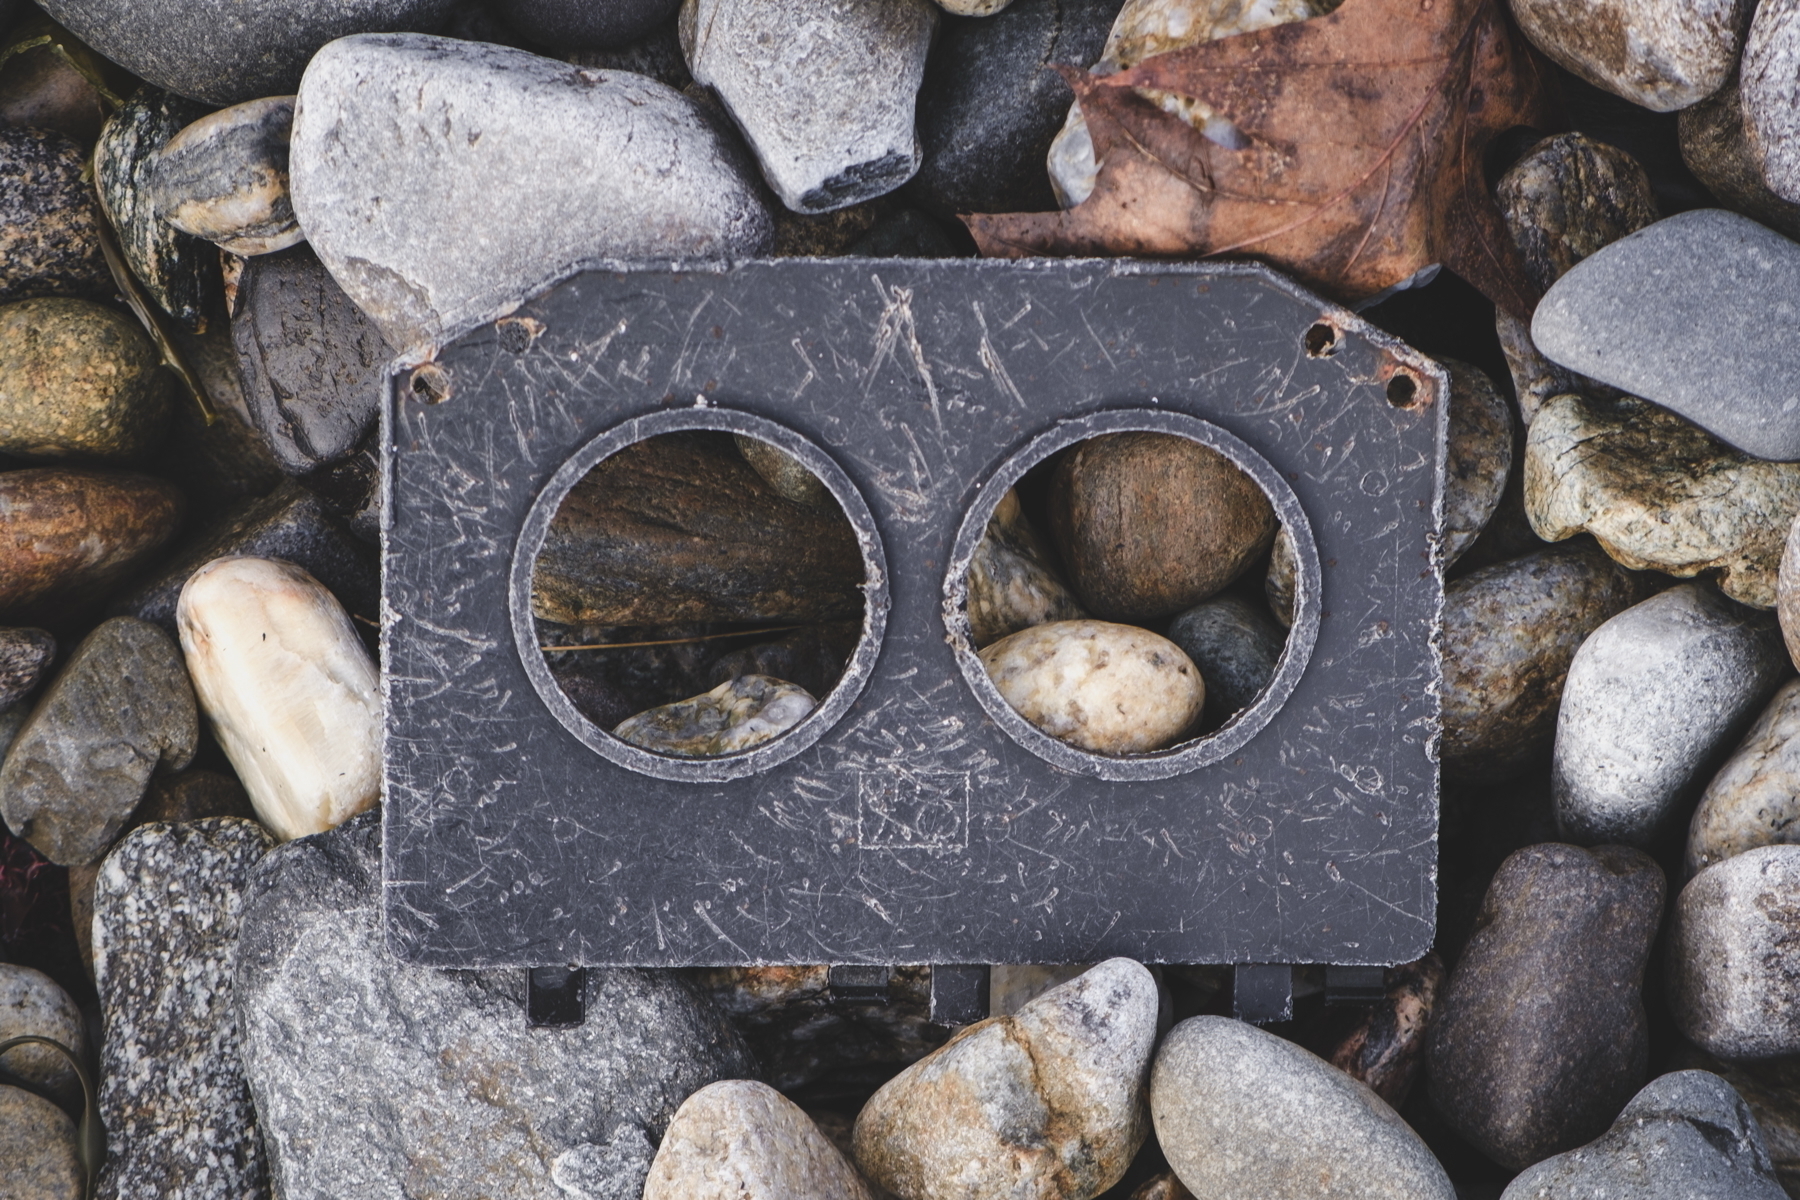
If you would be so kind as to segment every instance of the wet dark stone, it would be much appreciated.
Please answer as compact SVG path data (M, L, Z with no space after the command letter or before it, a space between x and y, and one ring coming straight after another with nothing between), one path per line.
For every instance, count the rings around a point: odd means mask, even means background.
M1427 1034L1435 1015L1445 977L1445 967L1435 953L1417 961L1386 969L1386 994L1378 1003L1324 1008L1318 1025L1301 1043L1367 1086L1397 1110L1405 1104L1423 1068Z
M1665 889L1662 872L1648 855L1625 847L1603 846L1590 850L1551 842L1523 848L1504 862L1489 888L1467 948L1449 978L1426 1049L1430 1098L1448 1124L1490 1158L1518 1169L1601 1135L1644 1081L1648 1070L1648 1030L1642 992L1647 961L1660 921Z
M35 129L0 128L0 302L47 296L97 297L110 294L113 282L103 256L97 226L99 215L92 191L82 179L86 156L78 144L63 134Z
M1181 647L1199 669L1206 688L1204 721L1207 727L1217 727L1254 701L1274 675L1286 641L1286 633L1269 614L1266 606L1230 594L1215 597L1178 615L1170 624L1167 637Z

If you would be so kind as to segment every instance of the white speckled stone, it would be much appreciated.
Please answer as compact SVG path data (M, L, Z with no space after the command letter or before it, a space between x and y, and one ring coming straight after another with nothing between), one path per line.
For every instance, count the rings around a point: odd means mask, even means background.
M1162 1042L1151 1077L1151 1109L1158 1140L1177 1176L1191 1193L1206 1200L1312 1200L1324 1196L1374 1200L1455 1200L1455 1190L1428 1148L1394 1111L1369 1088L1299 1046L1247 1024L1223 1017L1199 1016L1180 1023Z
M714 89L755 153L770 186L792 211L811 214L835 211L899 188L917 172L922 156L914 127L916 99L939 14L931 0L684 0L679 22L682 46L695 81Z
M216 559L193 574L182 589L176 616L188 668L201 706L263 823L283 841L329 829L377 802L380 787L382 710L377 670L335 596L299 567L273 559L231 557Z
M629 73L588 69L493 45L408 34L351 36L332 43L313 57L300 86L290 145L291 200L303 231L325 267L395 348L415 353L473 323L490 318L594 259L708 259L755 254L769 248L774 226L742 150L693 101L664 85Z
M816 700L801 687L764 675L750 674L731 679L700 696L651 709L628 718L613 730L615 737L654 752L683 757L706 757L742 751L767 742L799 724L816 708Z
M856 1163L871 1182L909 1200L988 1200L1002 1196L1065 1200L1090 1200L1120 1180L1148 1132L1145 1083L1157 1029L1158 995L1155 979L1141 963L1114 958L1026 1004L1016 1015L992 1018L965 1028L940 1049L895 1077L870 1099L855 1122Z
M1690 823L1685 865L1690 876L1725 859L1762 845L1800 843L1800 680L1791 680L1779 690L1740 744L1707 787Z
M1581 645L1568 669L1558 721L1553 772L1553 791L1558 826L1566 838L1588 845L1611 842L1645 847L1692 792L1715 754L1761 707L1789 671L1773 615L1734 604L1704 584L1684 584L1661 593L1607 620Z
M854 1168L801 1108L764 1083L750 1080L728 1080L710 1084L691 1095L677 1111L660 1145L644 1189L643 1200L871 1200L871 1193Z
M0 1042L26 1035L45 1037L61 1043L85 1061L87 1057L87 1034L81 1011L59 985L38 970L22 965L0 963ZM79 1109L82 1099L80 1080L66 1058L49 1047L31 1045L16 1047L0 1056L0 1073L47 1090L64 1106Z
M1097 754L1125 754L1159 750L1191 729L1202 713L1206 689L1199 670L1178 645L1141 627L1091 620L1053 622L1021 631L983 649L979 656L1001 696L1022 716L1053 737Z
M1073 593L1050 565L1053 560L1038 533L1025 517L1014 488L1001 499L971 560L967 580L967 613L973 642L979 649L1031 626L1060 621L1087 617Z
M1681 892L1671 917L1668 951L1670 1008L1683 1035L1703 1049L1724 1059L1766 1059L1800 1053L1800 845L1775 845L1756 848L1720 862L1697 875Z
M1671 112L1699 102L1724 85L1737 59L1747 10L1754 0L1511 0L1512 12L1528 38L1552 60L1591 83L1655 112Z

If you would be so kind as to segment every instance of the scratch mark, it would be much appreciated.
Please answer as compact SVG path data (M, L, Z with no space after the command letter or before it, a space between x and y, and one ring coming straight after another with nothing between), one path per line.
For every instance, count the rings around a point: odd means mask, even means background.
M989 335L988 326L982 306L979 302L973 302L973 309L982 332L978 353L979 360L990 372L1003 391L1011 398L1016 406L1021 409L1028 408L1024 398L1012 379L994 347Z

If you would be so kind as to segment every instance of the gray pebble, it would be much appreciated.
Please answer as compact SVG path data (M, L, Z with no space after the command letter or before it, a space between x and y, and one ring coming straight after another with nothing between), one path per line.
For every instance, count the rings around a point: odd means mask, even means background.
M1647 846L1689 800L1719 751L1729 744L1790 671L1773 615L1734 604L1706 585L1687 584L1665 591L1608 620L1582 644L1569 668L1558 722L1553 775L1556 818L1563 835L1584 843L1613 842Z
M716 1079L751 1077L755 1065L718 1011L667 972L590 970L584 1025L535 1030L524 1023L524 971L445 971L401 961L388 949L381 912L380 816L373 811L325 833L281 845L257 864L246 899L232 989L243 1038L243 1060L266 1145L274 1193L292 1200L414 1196L499 1196L509 1200L571 1200L560 1180L583 1185L582 1200L639 1200L653 1145L687 1096Z
M1724 1080L1707 1072L1689 1070L1664 1075L1646 1085L1620 1113L1612 1128L1592 1143L1531 1166L1508 1185L1501 1200L1782 1200L1787 1196L1775 1178L1764 1139L1747 1105Z
M76 142L61 134L43 130L0 127L0 303L44 296L90 297L108 295L114 285L102 252L97 225L99 213L92 191L83 178L87 156Z
M1752 152L1759 161L1765 186L1779 199L1800 204L1800 153L1795 144L1800 135L1800 5L1796 0L1759 0L1745 43L1740 72L1744 129Z
M9 827L51 861L70 866L90 863L103 855L142 798L153 769L183 769L195 754L199 733L194 696L180 652L172 638L157 627L127 616L104 621L79 644L52 685L42 696L10 748L0 774L0 813Z
M1299 1046L1247 1024L1222 1017L1198 1015L1177 1025L1158 1049L1150 1086L1152 1115L1162 1152L1187 1190L1207 1200L1311 1200L1325 1193L1367 1200L1455 1200L1456 1191L1429 1149L1395 1112L1371 1090Z
M1791 1196L1800 1192L1800 1102L1800 1061L1791 1058L1757 1062L1728 1063L1685 1043L1675 1049L1671 1069L1705 1070L1723 1078L1748 1106L1762 1134L1776 1177Z
M1767 1059L1800 1053L1800 857L1800 846L1783 844L1753 848L1705 869L1684 887L1674 907L1668 949L1669 1006L1683 1035L1706 1051L1726 1059Z
M1265 608L1232 595L1221 595L1179 614L1170 624L1167 635L1198 667L1206 688L1204 722L1209 728L1218 726L1251 704L1273 677L1286 642L1286 631L1270 618Z
M1722 86L1735 64L1745 23L1744 17L1751 0L1590 0L1576 5L1559 0L1512 0L1511 10L1528 38L1555 62L1590 83L1655 112L1671 112L1700 101Z
M27 966L0 963L0 1042L26 1035L48 1038L70 1049L85 1064L88 1060L88 1041L83 1013L62 988L42 972ZM29 1044L13 1048L0 1056L0 1073L45 1091L67 1110L79 1112L84 1099L80 1080L69 1060L50 1047Z
M679 17L682 42L694 80L715 90L755 153L767 181L790 210L819 214L859 203L899 188L918 171L922 155L914 127L916 101L940 12L929 0L685 0Z
M100 868L93 900L93 954L105 1032L101 1047L100 1117L109 1135L109 1152L98 1190L99 1200L122 1200L160 1193L170 1180L180 1180L183 1200L262 1200L269 1195L262 1141L240 1061L240 1035L232 1000L232 969L248 876L274 842L257 823L233 818L212 818L192 822L144 825L125 837Z
M1640 599L1641 585L1591 542L1585 538L1474 571L1447 584L1443 614L1442 764L1445 776L1465 779L1498 778L1512 775L1532 761L1553 739L1568 666L1584 640L1603 623Z
M52 635L41 629L26 627L0 628L0 709L10 708L29 695L42 679L54 658L57 642Z
M1800 367L1782 306L1800 307L1800 246L1750 219L1721 209L1699 209L1659 221L1592 254L1555 283L1533 314L1531 335L1538 348L1553 361L1668 408L1750 455L1773 460L1800 460L1800 395L1786 385Z
M1690 877L1718 862L1762 845L1800 843L1800 680L1790 680L1775 695L1740 744L1709 784L1690 822L1686 853L1686 871Z
M740 150L685 96L641 76L579 68L507 48L414 35L367 35L337 40L313 58L301 86L290 148L292 200L303 231L331 274L397 349L416 353L494 315L587 262L604 259L702 259L752 255L767 248L774 227Z
M1786 201L1769 189L1764 179L1761 159L1748 133L1739 77L1735 74L1729 83L1708 99L1682 111L1677 125L1681 158L1691 172L1724 207L1751 218L1791 238L1800 237L1800 205Z
M282 250L299 243L303 237L293 211L288 185L288 150L295 96L279 96L250 101L209 115L181 129L151 160L148 170L149 202L162 219L179 231L208 240L234 255L251 256Z
M1649 1037L1642 992L1647 961L1659 926L1664 898L1663 873L1646 854L1622 846L1603 846L1591 851L1553 843L1526 847L1506 858L1487 890L1471 939L1445 985L1427 1044L1427 1079L1433 1105L1449 1125L1489 1157L1516 1169L1584 1143L1603 1132L1646 1077Z
M5 1165L6 1200L83 1200L84 1178L78 1155L76 1125L55 1103L20 1088L0 1084L0 1163Z
M1477 540L1498 507L1513 464L1514 429L1510 406L1485 372L1457 359L1440 360L1450 379L1448 459L1444 501L1445 543L1445 567L1452 564Z
M293 93L308 62L321 47L335 39L356 33L405 30L435 30L448 14L453 0L337 0L316 4L276 0L114 0L49 0L41 6L87 45L150 83L212 106L232 105L258 97Z

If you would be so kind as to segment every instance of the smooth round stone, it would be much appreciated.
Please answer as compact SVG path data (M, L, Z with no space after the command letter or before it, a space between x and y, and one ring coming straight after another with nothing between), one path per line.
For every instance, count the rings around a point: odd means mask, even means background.
M627 719L613 730L614 737L654 752L681 757L708 757L743 751L772 740L802 722L818 705L814 697L796 685L762 675L744 675L721 684L701 696L652 709Z
M1053 622L1023 630L983 649L978 655L1000 694L1015 711L1050 736L1092 753L1116 755L1159 750L1189 733L1203 712L1206 688L1200 672L1177 644L1139 627L1089 620Z
M1286 631L1274 622L1263 607L1231 595L1216 597L1178 615L1169 625L1168 636L1193 661L1205 683L1205 720L1208 727L1221 724L1254 702L1273 677L1286 644Z
M1706 1071L1671 1072L1650 1082L1624 1108L1611 1128L1593 1143L1530 1166L1508 1185L1500 1200L1732 1200L1784 1200L1787 1194L1776 1179L1762 1133L1746 1104L1724 1080Z
M80 1009L61 987L43 973L28 966L0 963L0 1042L26 1035L48 1038L70 1049L85 1064L88 1054L86 1026ZM0 1054L0 1072L32 1086L44 1088L62 1105L78 1107L82 1102L81 1082L69 1060L50 1047L29 1043Z
M1647 854L1617 845L1590 850L1545 843L1517 851L1504 862L1490 884L1467 946L1447 982L1427 1044L1427 1078L1433 1104L1449 1125L1487 1156L1516 1169L1580 1145L1602 1133L1646 1077L1649 1037L1642 993L1647 962L1660 922L1664 896L1663 873Z
M1583 643L1569 667L1558 723L1552 782L1558 826L1564 836L1588 844L1607 842L1647 846L1692 795L1717 752L1734 739L1790 671L1772 615L1731 603L1707 585L1685 584L1656 595L1608 620Z
M1052 565L1051 554L1024 513L1015 490L1011 488L1000 501L969 564L966 609L973 642L979 649L1026 628L1051 622L1082 619L1087 615Z
M44 298L0 306L0 452L28 459L78 458L124 462L142 457L165 432L172 400L173 376L161 370L161 355L132 317L82 299Z
M1690 877L1714 864L1762 845L1800 843L1800 680L1790 680L1777 693L1705 791L1690 823L1686 854L1686 870Z
M0 127L0 303L40 296L101 296L109 293L113 285L100 243L97 224L99 215L93 192L83 179L87 156L76 142L61 134L43 130Z
M1735 75L1729 83L1706 100L1682 111L1678 121L1679 147L1684 164L1724 207L1749 217L1790 238L1800 237L1800 205L1785 200L1770 189L1764 178L1762 159L1748 132L1740 78Z
M1795 1002L1800 977L1800 845L1770 845L1749 850L1701 871L1682 891L1672 913L1668 955L1670 1009L1682 1034L1706 1051L1725 1059L1767 1059L1800 1053L1800 1005Z
M378 672L338 599L301 568L279 560L226 556L196 571L183 588L176 612L181 644L199 703L263 824L281 840L323 832L377 803L380 793L382 708Z
M1528 38L1555 62L1590 83L1654 112L1671 112L1701 101L1724 84L1736 63L1750 0L1591 0L1577 5L1561 0L1512 0L1511 10Z
M1250 477L1217 451L1177 435L1132 432L1098 436L1073 447L1057 466L1051 483L1050 527L1076 594L1090 613L1107 620L1152 620L1179 612L1211 597L1233 581L1268 547L1278 525L1267 497Z
M64 601L89 602L146 561L169 540L179 526L183 506L180 493L172 484L146 476L55 468L35 468L0 473L0 614L60 613Z
M288 187L289 142L296 96L277 96L250 101L208 115L181 129L154 157L148 167L148 202L161 218L176 229L213 243L233 254L252 257L297 245L304 238L294 214Z
M327 4L295 4L287 0L135 0L125 5L113 0L47 0L41 7L95 50L153 85L217 108L264 96L293 94L309 60L330 41L358 33L437 29L451 9L454 0L333 0Z
M576 50L624 46L648 35L659 25L675 16L681 0L496 0L491 9L522 35L541 45Z
M165 222L155 208L151 180L155 156L183 127L205 115L205 106L148 86L137 90L107 122L96 145L94 161L95 186L102 206L117 235L119 253L154 301L188 330L203 333L209 311L220 288L218 251Z
M1760 163L1763 180L1774 196L1790 203L1800 203L1800 152L1794 144L1800 137L1800 43L1800 4L1792 0L1761 0L1756 5L1739 70L1744 128L1752 151Z
M889 1081L865 1105L856 1121L854 1140L856 1162L870 1183L911 1200L981 1200L1004 1195L1090 1200L1120 1181L1149 1131L1145 1084L1157 1034L1158 990L1153 975L1138 962L1113 958L1028 1003L1014 1015L991 1018L963 1029L944 1046Z
M52 635L41 629L23 627L19 628L0 628L0 710L8 709L27 696L43 678L55 655L56 641Z
M76 1126L66 1113L53 1102L21 1088L0 1084L0 1164L5 1164L6 1200L82 1200L85 1194L85 1178L80 1164Z
M1441 364L1450 378L1449 429L1444 507L1445 567L1455 562L1481 534L1500 502L1513 462L1513 423L1510 406L1485 372L1460 360L1442 359Z
M922 157L913 124L927 54L939 21L939 9L928 0L685 0L680 15L681 42L695 81L714 90L754 151L766 180L787 207L799 213L823 213L865 201L897 189L917 172Z
M1291 627L1295 600L1297 564L1294 541L1284 525L1279 529L1272 546L1270 561L1264 583L1264 593L1272 613L1284 627Z
M397 349L417 354L561 279L581 263L604 259L710 259L752 256L769 248L774 224L742 149L696 102L659 83L626 73L584 69L504 47L408 34L340 38L315 55L301 82L290 146L291 201L307 240L335 279Z
M835 505L835 501L819 478L798 459L777 447L745 435L734 435L734 441L744 458L779 495L793 502L818 507Z
M1473 571L1446 585L1441 649L1443 664L1441 760L1446 777L1473 779L1509 776L1528 764L1553 739L1567 671L1579 647L1596 629L1640 599L1641 584L1585 538Z
M1394 1111L1371 1090L1299 1046L1242 1022L1215 1016L1198 1016L1178 1024L1159 1048L1150 1081L1150 1101L1158 1142L1179 1180L1193 1195L1212 1200L1307 1200L1324 1195L1379 1200L1454 1200L1456 1191L1427 1147Z
M193 695L178 649L164 630L131 617L116 617L103 622L80 643L17 734L0 769L0 812L7 826L53 862L65 865L89 864L103 856L142 799L153 771L185 769L198 747L199 730Z
M1786 530L1800 508L1800 463L1769 462L1733 450L1695 425L1654 405L1628 399L1611 404L1563 394L1547 402L1529 427L1524 464L1524 501L1534 531L1546 541L1559 541L1584 531L1592 534L1612 557L1633 570L1657 570L1683 578L1717 570L1719 588L1731 598L1765 609L1776 604L1776 578Z
M764 1083L750 1080L727 1080L707 1085L682 1102L664 1134L643 1191L643 1200L871 1200L871 1193L854 1168L800 1107Z

